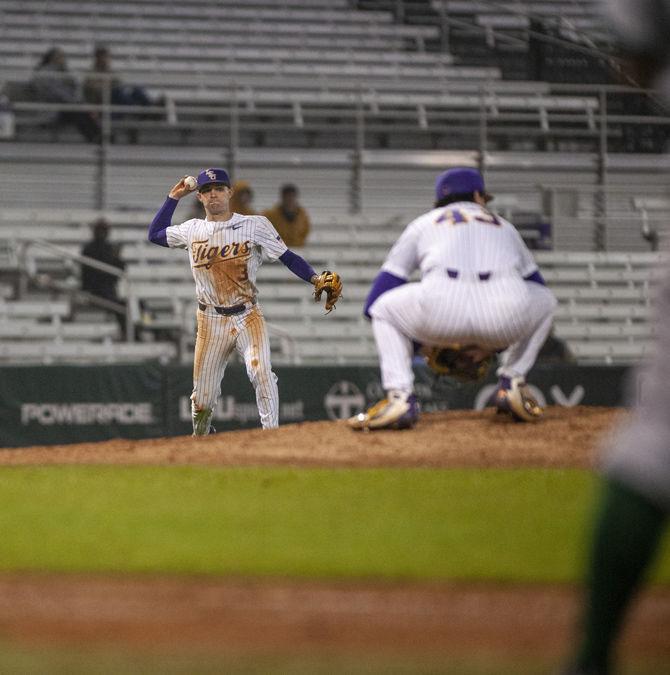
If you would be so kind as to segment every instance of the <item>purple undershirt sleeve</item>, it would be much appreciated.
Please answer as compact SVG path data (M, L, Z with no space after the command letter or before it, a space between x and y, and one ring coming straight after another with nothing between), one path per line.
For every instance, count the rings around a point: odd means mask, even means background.
M538 269L536 271L529 275L523 278L525 279L523 280L537 283L546 286L546 282Z
M157 213L149 226L148 237L148 241L168 248L166 229L171 225L171 219L179 201L168 196L166 200Z
M278 259L295 275L309 283L311 283L311 279L316 273L310 264L305 261L302 257L287 249Z
M406 283L406 279L401 278L383 270L381 270L375 279L366 300L364 308L364 314L367 318L371 318L369 311L372 305L380 295L394 288Z

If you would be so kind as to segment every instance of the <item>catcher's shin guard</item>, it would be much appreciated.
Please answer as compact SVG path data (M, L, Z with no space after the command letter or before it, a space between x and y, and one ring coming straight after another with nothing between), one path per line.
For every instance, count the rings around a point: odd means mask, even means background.
M211 426L211 422L213 414L213 409L208 408L197 410L193 407L192 408L193 436L201 436L208 435L212 429Z
M526 422L533 422L537 421L543 417L544 411L532 395L527 385L523 379L518 377L513 378L501 377L499 388L495 395L494 403L499 413L507 414L517 421Z
M415 395L410 395L392 390L388 392L388 397L380 401L365 412L350 418L347 422L352 429L359 430L372 430L389 429L398 430L411 428L415 425L419 417L419 406Z

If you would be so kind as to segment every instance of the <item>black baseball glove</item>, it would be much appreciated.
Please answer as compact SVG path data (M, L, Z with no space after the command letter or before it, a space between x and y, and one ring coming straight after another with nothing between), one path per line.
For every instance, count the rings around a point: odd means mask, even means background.
M483 379L487 374L493 362L494 353L481 349L474 345L462 346L454 344L448 346L438 347L423 346L422 352L426 359L427 364L436 374L452 377L462 382L473 382Z

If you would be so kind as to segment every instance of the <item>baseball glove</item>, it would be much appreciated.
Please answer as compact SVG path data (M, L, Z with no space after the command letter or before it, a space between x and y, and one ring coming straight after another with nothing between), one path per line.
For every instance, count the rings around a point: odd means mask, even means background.
M335 272L327 271L323 271L316 279L314 283L314 296L315 302L320 302L324 291L326 295L325 308L327 313L333 310L342 293L342 282L340 276Z
M473 382L483 379L487 374L493 362L493 353L485 351L473 345L463 346L456 344L440 347L433 347L427 346L422 349L427 365L438 374L452 377L462 382Z

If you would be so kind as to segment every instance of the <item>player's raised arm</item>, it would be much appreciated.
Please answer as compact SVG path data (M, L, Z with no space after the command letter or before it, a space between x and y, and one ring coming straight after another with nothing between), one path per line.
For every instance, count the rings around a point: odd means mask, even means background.
M184 176L181 180L172 187L164 203L154 217L149 227L148 236L148 240L158 245L168 247L166 230L171 224L171 220L177 206L179 199L193 191L196 185L191 176Z

